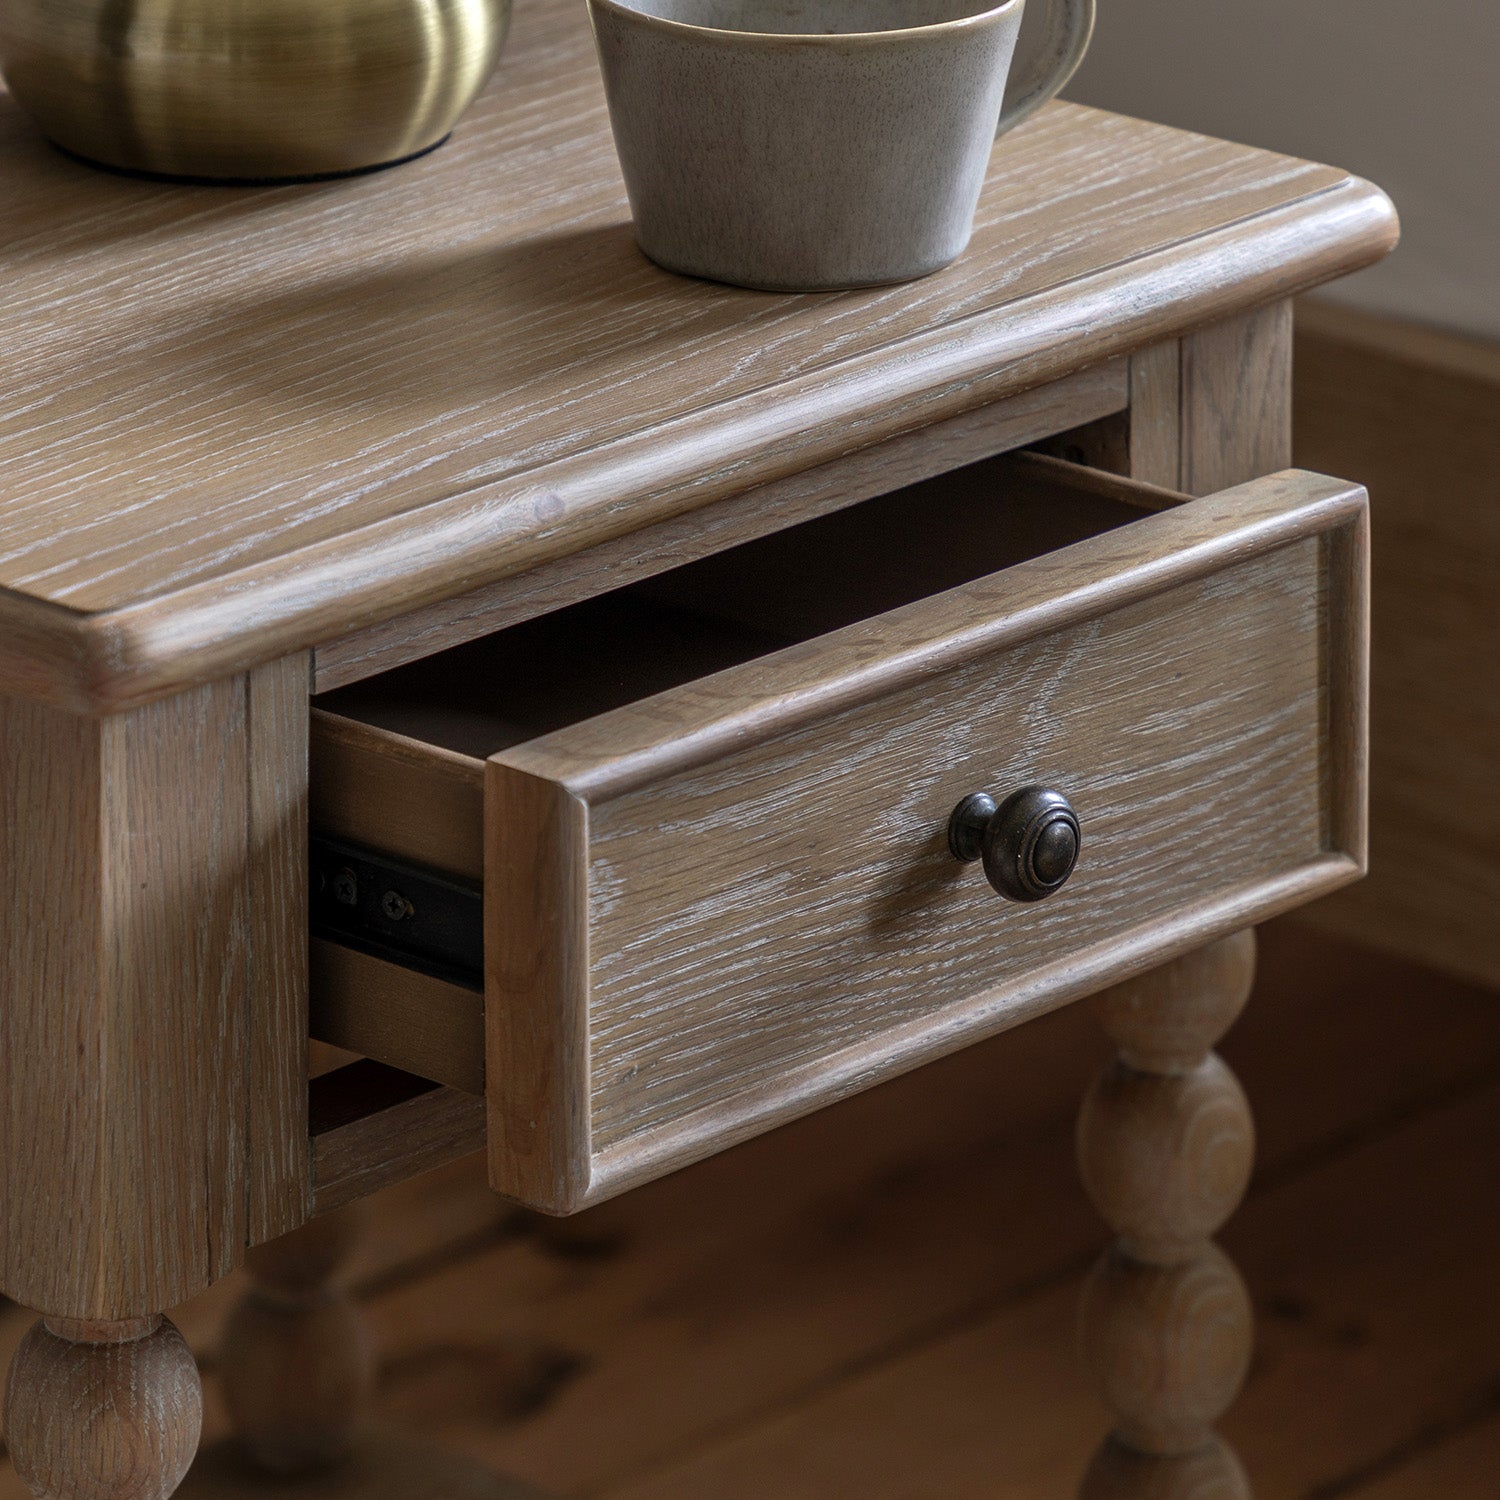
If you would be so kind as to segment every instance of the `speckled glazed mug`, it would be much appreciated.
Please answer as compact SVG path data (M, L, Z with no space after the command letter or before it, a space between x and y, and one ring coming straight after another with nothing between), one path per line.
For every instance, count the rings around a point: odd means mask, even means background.
M994 5L983 0L588 0L615 138L642 250L666 269L748 287L775 290L826 290L903 281L928 274L955 260L968 242L993 140L1036 110L1063 86L1081 61L1092 31L1095 0L1049 0L1045 41L1002 114L1002 103L1025 0Z

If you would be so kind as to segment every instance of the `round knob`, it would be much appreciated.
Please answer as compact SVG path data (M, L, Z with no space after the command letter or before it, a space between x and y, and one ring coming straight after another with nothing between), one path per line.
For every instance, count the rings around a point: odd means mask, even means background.
M987 793L975 793L965 798L952 813L949 825L949 845L954 856L965 863L982 859L988 883L1001 895L1018 902L1035 902L1050 896L1065 884L1077 864L1081 847L1081 827L1076 811L1061 792L1033 785L1014 792L999 804Z

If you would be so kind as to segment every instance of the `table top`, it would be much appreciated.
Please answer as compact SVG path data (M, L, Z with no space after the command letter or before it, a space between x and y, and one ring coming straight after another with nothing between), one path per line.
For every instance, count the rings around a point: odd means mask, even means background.
M518 17L496 80L448 145L423 160L383 174L321 185L264 189L174 187L101 175L52 152L2 92L0 99L0 689L96 712L117 708L389 619L1272 298L1291 294L1378 258L1394 241L1395 215L1381 192L1342 171L1058 103L996 145L971 247L953 267L917 283L834 295L758 294L669 275L635 249L583 9L577 0L529 0Z

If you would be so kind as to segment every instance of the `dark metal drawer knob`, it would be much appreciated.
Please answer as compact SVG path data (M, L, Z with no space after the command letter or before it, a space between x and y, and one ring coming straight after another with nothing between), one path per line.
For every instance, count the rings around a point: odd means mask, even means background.
M1063 793L1033 785L1014 792L999 804L987 793L975 793L965 798L954 811L949 822L949 847L956 858L967 863L982 859L987 880L998 893L1017 902L1036 902L1053 894L1067 882L1077 863L1081 847L1081 827L1077 813Z

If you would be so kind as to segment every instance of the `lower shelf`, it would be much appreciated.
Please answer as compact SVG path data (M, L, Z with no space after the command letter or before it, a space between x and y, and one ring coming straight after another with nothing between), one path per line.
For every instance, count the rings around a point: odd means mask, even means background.
M316 1212L324 1213L482 1148L485 1139L486 1115L484 1099L375 1062L360 1060L314 1079L310 1093L310 1127Z

